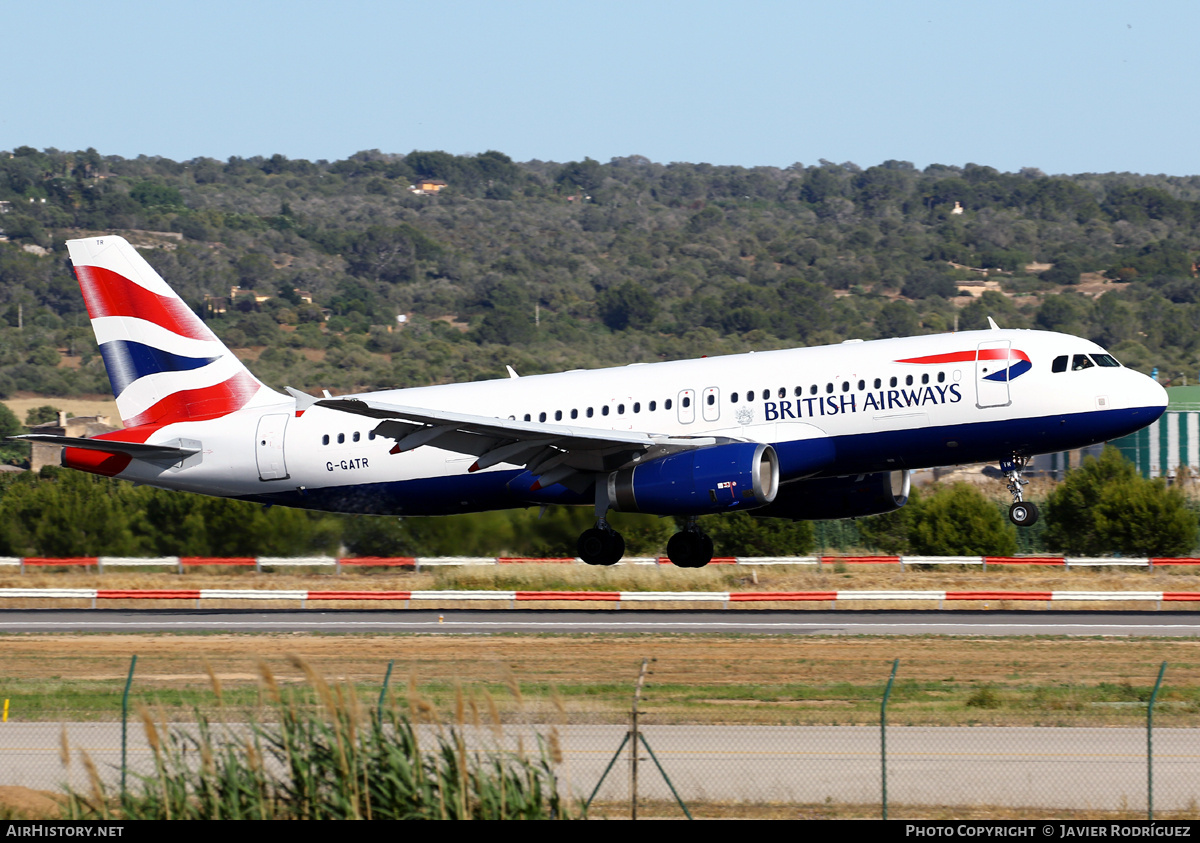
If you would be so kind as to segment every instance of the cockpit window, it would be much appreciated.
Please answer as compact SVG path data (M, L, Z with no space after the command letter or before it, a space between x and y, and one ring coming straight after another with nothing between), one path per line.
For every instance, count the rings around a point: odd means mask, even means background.
M1101 367L1120 367L1121 364L1109 354L1092 354L1092 359Z
M1072 367L1072 371L1077 371L1092 367L1095 365L1086 354L1077 354L1073 356Z
M1061 373L1067 371L1068 359L1068 355L1062 355L1054 359L1052 363L1052 373Z

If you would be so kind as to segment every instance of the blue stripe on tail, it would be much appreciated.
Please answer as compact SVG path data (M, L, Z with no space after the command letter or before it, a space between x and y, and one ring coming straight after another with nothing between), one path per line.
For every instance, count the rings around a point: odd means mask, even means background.
M149 375L164 372L186 371L202 368L220 357L195 358L179 355L137 342L125 340L117 340L102 344L99 348L108 372L114 395L119 396L132 382Z

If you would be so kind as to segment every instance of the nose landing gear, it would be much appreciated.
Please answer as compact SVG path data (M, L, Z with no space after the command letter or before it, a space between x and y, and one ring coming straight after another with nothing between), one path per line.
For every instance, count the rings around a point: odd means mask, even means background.
M1030 481L1022 479L1021 474L1029 463L1029 457L1014 455L1011 460L1001 460L1000 469L1010 479L1007 488L1012 495L1014 501L1009 510L1009 517L1011 522L1020 527L1030 527L1038 520L1039 513L1035 504L1023 500L1023 488Z

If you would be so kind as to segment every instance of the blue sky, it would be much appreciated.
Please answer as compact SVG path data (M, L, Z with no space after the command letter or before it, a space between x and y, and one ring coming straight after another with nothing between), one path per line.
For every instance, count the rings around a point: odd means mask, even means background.
M308 2L113 0L107 3L5 0L0 6L5 70L0 105L0 150L22 145L174 158L268 155L337 160L364 148L403 153L420 148L468 154L497 148L520 161L598 159L637 154L656 160L782 166L825 159L868 166L893 158L924 165L979 163L1010 171L1035 166L1049 173L1121 172L1198 174L1200 3L1054 0L870 2L610 0L606 2L439 0L435 2Z

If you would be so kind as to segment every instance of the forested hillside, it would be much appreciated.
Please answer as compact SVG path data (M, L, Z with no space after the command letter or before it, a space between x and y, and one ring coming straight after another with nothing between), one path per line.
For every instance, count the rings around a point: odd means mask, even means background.
M1032 169L1006 174L985 166L916 168L898 160L863 169L851 163L748 168L650 161L637 156L607 162L514 162L499 151L461 157L440 152L362 153L334 162L265 158L177 161L21 148L0 157L0 360L0 398L22 390L57 396L107 392L107 383L62 241L84 233L123 232L206 319L271 385L343 391L503 376L505 363L527 373L981 326L990 314L1004 327L1044 327L1094 338L1129 366L1195 378L1200 362L1200 177L1091 174L1052 177ZM410 191L419 178L443 179L448 185L434 196ZM231 300L233 286L258 292Z

